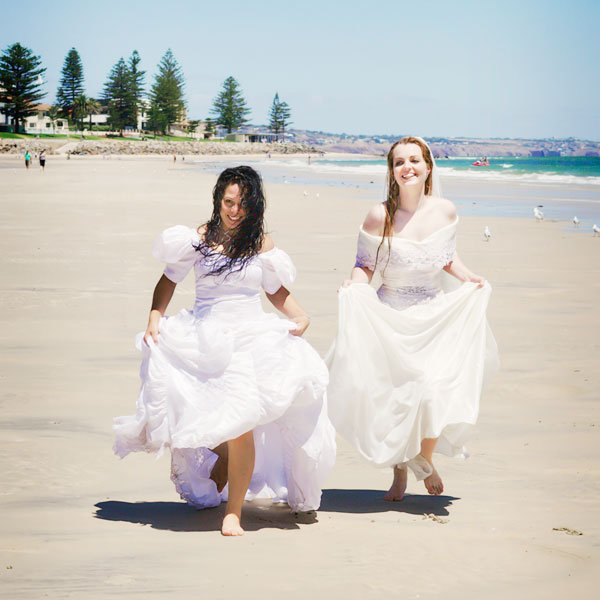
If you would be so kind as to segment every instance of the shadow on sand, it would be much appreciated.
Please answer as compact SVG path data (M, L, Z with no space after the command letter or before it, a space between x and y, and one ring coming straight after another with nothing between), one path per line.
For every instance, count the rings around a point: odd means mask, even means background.
M140 502L104 501L95 505L96 509L95 517L100 519L133 523L150 526L157 529L187 532L220 531L225 511L225 504L215 508L199 510L183 502ZM255 501L244 505L243 526L246 531L255 531L266 528L273 528L287 530L299 529L298 524L309 524L317 522L316 513L312 511L307 513L293 513L286 504L275 504Z
M381 490L347 489L324 489L322 497L320 512L367 513L387 512L392 511L416 515L431 514L438 516L445 516L449 514L447 507L451 506L454 501L461 498L444 495L437 496L431 495L406 494L403 500L399 502L389 502L384 500L385 491Z
M187 532L220 531L225 509L225 504L215 508L199 510L183 502L139 502L106 501L96 504L95 518L113 521L119 521L151 526L156 529ZM383 498L385 492L381 490L327 489L323 492L321 505L319 512L335 512L361 514L393 511L416 515L431 514L438 516L449 515L447 507L460 498L449 496L412 495L407 494L402 502L387 502ZM244 504L243 524L245 531L255 531L266 528L273 528L285 530L299 529L298 524L310 524L318 522L315 512L297 513L289 510L287 504L273 504L269 501L254 501Z

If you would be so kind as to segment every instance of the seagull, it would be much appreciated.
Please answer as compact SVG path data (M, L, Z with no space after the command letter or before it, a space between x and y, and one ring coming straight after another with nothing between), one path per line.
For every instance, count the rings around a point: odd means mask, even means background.
M308 196L308 192L305 190L304 189L303 194L304 196Z
M598 235L600 235L600 227L596 224L594 224L592 228L593 230L593 234L595 238Z
M533 210L533 213L537 221L541 221L544 219L544 215L542 211L540 211L536 206Z
M489 241L491 237L491 233L488 226L486 226L483 233L484 237L484 241Z
M572 220L572 221L576 228L579 225L580 221L577 216L574 216Z

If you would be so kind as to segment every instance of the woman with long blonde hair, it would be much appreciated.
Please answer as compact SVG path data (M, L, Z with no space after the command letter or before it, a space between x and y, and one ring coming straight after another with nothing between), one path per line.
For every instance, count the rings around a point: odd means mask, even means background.
M363 457L379 467L393 467L394 478L385 500L403 500L409 467L418 480L423 480L429 494L443 493L443 482L433 463L433 450L452 456L465 455L464 443L477 419L484 374L488 376L497 360L497 349L486 319L486 309L492 287L483 278L468 269L456 253L456 231L458 220L454 204L441 196L435 163L430 148L420 137L405 137L394 144L388 154L387 199L369 211L359 231L356 261L349 280L344 281L339 294L339 323L337 336L328 357L330 380L328 391L330 416L338 432L355 446ZM369 285L376 271L381 276L382 284L377 291Z

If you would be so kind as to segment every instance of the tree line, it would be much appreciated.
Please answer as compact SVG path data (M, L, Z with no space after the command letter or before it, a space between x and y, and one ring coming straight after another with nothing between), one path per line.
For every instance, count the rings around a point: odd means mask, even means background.
M186 106L184 95L185 79L181 68L170 49L166 51L157 67L157 71L149 91L145 91L145 71L140 68L141 58L136 49L126 61L122 56L112 67L104 84L100 100L86 96L84 70L80 56L75 48L71 48L65 57L55 101L48 112L49 118L53 121L60 117L66 118L83 129L85 117L89 115L89 128L92 129L92 115L108 111L110 127L121 132L128 128L137 128L138 117L145 113L147 118L147 129L156 133L167 134L173 125L184 117ZM47 94L42 90L43 78L46 68L42 66L41 58L18 42L7 47L0 56L0 102L4 105L0 110L14 120L17 132L27 117L37 113L35 107ZM230 76L223 83L210 111L214 118L206 118L205 129L208 133L214 131L214 125L220 125L229 133L249 123L248 116L250 112L240 86L234 77ZM291 110L287 103L281 101L277 92L269 112L269 127L275 134L283 134L290 124ZM189 128L193 131L200 121L189 121Z

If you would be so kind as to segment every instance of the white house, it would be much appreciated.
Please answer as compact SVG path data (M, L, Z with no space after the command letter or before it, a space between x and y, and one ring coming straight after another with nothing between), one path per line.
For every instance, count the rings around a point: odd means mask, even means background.
M48 112L51 106L47 104L40 104L35 107L37 113L25 118L25 132L29 134L49 134L60 133L62 134L69 133L68 119L60 117L53 122L49 117Z

